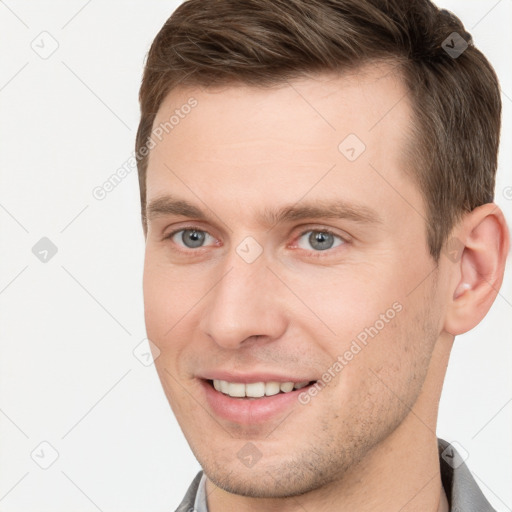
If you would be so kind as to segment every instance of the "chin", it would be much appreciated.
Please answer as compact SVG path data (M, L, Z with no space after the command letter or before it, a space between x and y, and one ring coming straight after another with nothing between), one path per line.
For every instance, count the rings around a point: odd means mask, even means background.
M328 472L322 471L322 463L307 462L296 459L292 461L281 459L279 464L265 463L262 458L252 467L246 467L239 461L229 463L225 461L216 460L213 464L200 461L202 467L208 479L216 486L229 493L252 498L271 499L299 496L323 487L336 480L344 473L343 469L336 470L331 466Z

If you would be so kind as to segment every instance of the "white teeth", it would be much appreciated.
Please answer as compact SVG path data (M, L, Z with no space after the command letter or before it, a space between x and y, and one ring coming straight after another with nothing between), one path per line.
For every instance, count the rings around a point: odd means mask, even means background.
M265 396L272 396L281 392L286 393L293 391L295 389L300 389L306 386L310 382L308 381L293 383L295 382L284 382L282 383L274 381L268 382L260 382L244 384L215 379L213 381L213 385L216 390L232 397L241 398L245 397L258 398Z
M265 384L265 394L266 396L270 396L278 394L280 391L280 383L276 382L269 382Z
M287 382L285 383L281 383L280 386L280 391L285 392L289 392L293 390L294 386L295 385L291 382Z
M245 385L242 383L229 383L228 392L229 395L233 397L245 397L246 395Z
M254 383L246 384L245 387L245 395L248 397L252 397L256 398L263 397L265 394L265 383L261 382L257 382L259 383Z

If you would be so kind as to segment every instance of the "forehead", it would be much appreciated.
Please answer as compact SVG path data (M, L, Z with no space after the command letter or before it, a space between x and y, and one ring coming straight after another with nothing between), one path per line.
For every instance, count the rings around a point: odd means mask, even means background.
M368 65L341 75L317 75L289 82L270 88L229 85L215 88L183 87L172 90L159 109L153 127L154 148L150 151L147 178L147 201L178 190L190 199L215 196L222 208L227 203L266 207L271 204L297 201L307 194L309 199L353 199L384 207L387 201L397 202L399 196L408 197L417 205L422 202L419 192L408 178L406 151L410 136L412 110L406 88L396 67L383 63Z

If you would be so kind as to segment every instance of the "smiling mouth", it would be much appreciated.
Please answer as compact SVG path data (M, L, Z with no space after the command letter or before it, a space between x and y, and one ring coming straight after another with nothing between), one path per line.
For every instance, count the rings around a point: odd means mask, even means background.
M279 382L273 381L265 382L243 383L231 382L215 379L206 381L217 391L232 398L251 399L255 399L272 396L279 394L285 394L299 390L314 384L317 381L285 382Z

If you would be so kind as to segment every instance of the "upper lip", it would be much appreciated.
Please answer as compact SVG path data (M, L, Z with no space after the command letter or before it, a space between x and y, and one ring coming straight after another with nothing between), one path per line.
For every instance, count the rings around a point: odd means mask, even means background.
M286 375L270 372L246 373L221 370L210 370L196 376L205 380L221 380L236 383L274 382L278 382L282 383L287 382L291 382L296 383L317 380L304 375L294 376Z

